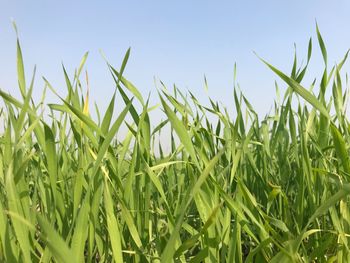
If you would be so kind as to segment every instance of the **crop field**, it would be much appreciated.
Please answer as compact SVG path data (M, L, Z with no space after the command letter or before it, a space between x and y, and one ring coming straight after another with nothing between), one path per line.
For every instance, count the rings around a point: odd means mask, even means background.
M168 89L164 86L158 89L158 105L151 105L123 73L129 56L127 52L120 68L107 64L114 79L115 90L104 113L98 111L96 119L92 117L85 79L84 66L87 56L83 57L80 65L71 75L63 67L67 96L63 96L44 78L46 88L57 95L60 103L50 104L45 99L35 102L32 98L34 76L25 76L21 48L17 40L17 64L19 99L1 89L0 132L0 262L231 262L350 262L350 215L349 206L350 182L349 138L350 128L346 110L348 95L347 75L341 71L348 56L332 67L328 67L326 47L317 28L317 39L309 42L304 65L300 67L296 55L290 73L284 73L261 58L261 63L266 64L283 82L285 92L275 104L270 114L261 119L236 85L232 93L234 114L229 114L225 107L212 99L205 106L189 91L186 95L177 88ZM301 84L308 71L309 62L315 49L323 55L324 71L312 84ZM152 119L152 112L156 107L164 112L165 120L159 121ZM164 150L159 139L160 133L168 138L169 150ZM122 137L120 129L123 125L127 131ZM117 96L125 104L115 104Z

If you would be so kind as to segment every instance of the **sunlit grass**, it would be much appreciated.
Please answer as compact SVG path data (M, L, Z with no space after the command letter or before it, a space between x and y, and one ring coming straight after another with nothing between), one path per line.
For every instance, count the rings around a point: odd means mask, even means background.
M191 93L188 97L175 88L173 93L165 88L159 89L159 104L167 118L159 123L151 117L152 106L123 74L129 55L128 51L120 69L107 64L115 81L116 90L104 114L96 121L89 115L88 96L80 91L85 81L80 82L87 54L71 78L63 67L68 95L62 98L46 79L46 86L60 98L60 104L45 104L44 100L36 103L32 100L33 80L25 78L21 48L17 41L17 59L18 81L21 98L15 98L0 89L4 107L0 109L0 117L3 132L0 136L0 262L144 262L350 262L349 238L350 216L349 212L350 176L349 147L349 123L346 117L347 85L340 73L346 58L331 68L327 68L327 51L317 28L318 43L326 66L316 94L312 93L314 84L306 88L300 84L307 71L312 51L312 43L310 39L306 66L298 68L296 57L290 75L261 60L286 83L287 88L280 105L276 103L272 114L260 120L257 114L244 96L235 88L233 95L236 112L233 119L223 107L211 100L209 106L201 104ZM171 126L168 136L170 151L165 151L156 138L160 132ZM129 131L120 139L116 136L122 125L126 125ZM126 104L115 109L115 97L119 95ZM51 111L42 113L42 103ZM331 90L332 97L327 100L326 91Z

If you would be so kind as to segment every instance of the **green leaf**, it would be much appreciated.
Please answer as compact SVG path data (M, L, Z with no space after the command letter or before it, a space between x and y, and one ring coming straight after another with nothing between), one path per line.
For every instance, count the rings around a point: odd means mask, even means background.
M140 101L142 105L144 105L144 101L142 96L141 94L135 86L129 81L122 76L120 72L119 72L110 65L109 66L112 71L116 76L131 93Z
M111 121L113 115L115 99L115 93L114 93L107 109L103 119L102 122L101 126L101 130L103 134L107 134L108 132Z
M57 156L56 152L55 139L51 129L45 124L44 123L45 139L46 150L47 168L48 172L50 181L50 184L54 198L55 202L56 200L56 191L57 193L56 186L58 172L57 163Z
M176 114L172 111L163 99L164 98L160 97L164 110L170 121L180 140L191 157L193 163L194 162L198 167L198 163L195 151L189 133L181 121L177 118Z
M120 126L124 120L127 113L132 102L133 101L131 101L120 114L117 119L112 126L110 130L106 136L100 148L98 153L93 167L91 176L93 177L96 175L99 168L102 160L105 155L112 140L119 129Z
M316 22L316 26L317 36L319 44L322 54L325 65L326 67L327 65L327 53L325 45L319 30L318 25Z
M117 262L124 262L123 259L121 241L121 234L119 230L119 223L118 223L114 213L112 197L111 196L107 181L108 180L105 180L104 189L104 202L106 211L107 223L108 232L110 240L110 245L112 249L114 261Z
M39 214L37 214L37 220L41 230L41 234L40 237L45 243L45 244L48 248L54 257L58 262L68 263L72 261L73 258L75 258L72 252L66 243L59 234L49 222L46 218Z
M338 159L340 160L345 172L348 174L350 174L350 168L349 157L348 152L346 148L346 144L340 132L333 123L332 125L331 123L331 132Z
M87 231L89 224L88 224L90 208L90 194L89 189L83 201L80 209L77 218L74 229L74 232L71 243L71 249L75 256L75 258L74 262L84 262L84 252L85 248L86 240L88 236L88 231Z
M327 110L319 100L312 94L303 87L297 82L280 71L276 68L271 65L267 62L262 59L260 60L264 63L273 71L283 80L298 94L302 97L318 110L326 117L330 119L330 118L329 114Z
M21 93L23 98L25 97L26 91L26 87L25 76L23 60L22 53L18 37L17 40L17 68L18 82Z

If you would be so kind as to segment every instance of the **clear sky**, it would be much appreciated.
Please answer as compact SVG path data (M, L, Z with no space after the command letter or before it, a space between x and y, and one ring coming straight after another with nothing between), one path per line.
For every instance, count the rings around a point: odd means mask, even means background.
M111 63L119 67L126 50L131 46L131 55L125 75L132 82L146 95L150 92L155 96L154 76L170 86L175 83L183 91L190 90L200 99L205 97L203 77L205 73L209 86L209 95L230 108L232 104L233 68L236 61L238 81L244 93L261 115L267 113L272 105L275 94L274 83L276 76L260 62L253 52L254 51L280 69L290 73L292 62L295 42L300 59L305 59L309 37L313 38L314 51L310 78L319 77L322 71L322 64L315 31L316 19L328 49L329 61L331 65L340 60L350 46L350 1L303 0L289 1L277 0L205 1L96 1L16 1L0 0L0 88L17 95L15 33L11 24L11 18L17 22L27 72L30 73L35 63L38 68L35 95L39 96L44 86L40 76L45 76L57 89L62 95L66 94L61 66L61 61L65 64L71 75L85 52L90 52L87 64L91 85L92 99L104 108L114 89L113 81L99 52L101 48ZM50 94L48 100L54 97Z

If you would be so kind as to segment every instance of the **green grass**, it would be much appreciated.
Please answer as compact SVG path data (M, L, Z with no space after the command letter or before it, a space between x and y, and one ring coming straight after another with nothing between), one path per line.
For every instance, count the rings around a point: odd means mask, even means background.
M327 68L327 51L317 27L318 42L325 64L324 72L319 81L319 88L305 87L300 83L306 74L312 51L311 39L309 44L306 66L299 68L296 57L289 75L262 60L285 83L287 88L281 103L275 103L273 113L261 120L245 97L235 87L233 97L236 112L233 119L226 109L210 99L210 106L203 105L191 94L185 95L176 88L171 92L164 88L159 90L159 106L168 118L155 124L150 112L153 108L132 83L122 76L129 56L129 50L119 70L107 64L115 81L116 90L105 113L98 115L98 121L91 118L88 107L89 99L81 91L80 75L83 71L86 55L71 79L64 70L68 96L62 98L45 79L46 87L56 93L61 104L45 104L44 99L37 103L32 100L33 81L25 78L21 47L17 41L17 59L18 81L21 98L15 98L0 89L4 107L0 109L2 132L0 136L0 262L134 262L350 262L350 225L349 202L350 187L349 136L350 128L346 113L348 90L341 71L346 58L331 68ZM164 150L158 140L160 133L168 135L169 152ZM115 109L116 95L125 102L125 106ZM121 136L119 129L126 124L128 132ZM42 113L44 103L47 111Z

